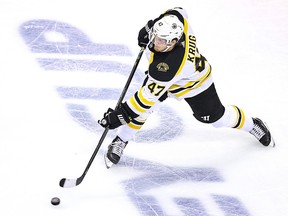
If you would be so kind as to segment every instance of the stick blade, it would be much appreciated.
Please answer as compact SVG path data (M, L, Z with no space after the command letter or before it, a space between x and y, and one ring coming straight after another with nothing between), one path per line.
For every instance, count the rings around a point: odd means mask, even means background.
M62 178L59 183L60 187L67 188L69 188L77 186L77 179L70 179Z

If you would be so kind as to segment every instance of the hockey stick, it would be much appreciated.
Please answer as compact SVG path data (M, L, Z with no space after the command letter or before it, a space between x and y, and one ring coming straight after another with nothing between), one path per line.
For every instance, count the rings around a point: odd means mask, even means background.
M72 179L62 178L59 183L60 186L66 188L74 187L78 185L82 182L88 171L91 165L101 146L110 128L106 127L89 161L83 173L80 177L76 179ZM145 49L146 48L142 47L139 53L132 69L125 86L122 92L116 105L116 110L120 105L121 103L124 98L130 84L135 73L137 67L139 63L143 53Z

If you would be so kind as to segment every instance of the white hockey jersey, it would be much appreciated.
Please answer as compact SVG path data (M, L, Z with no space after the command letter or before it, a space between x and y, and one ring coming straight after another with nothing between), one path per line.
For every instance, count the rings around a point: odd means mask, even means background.
M213 82L211 75L211 67L205 57L198 53L196 37L193 32L191 27L188 22L188 17L184 9L178 8L174 8L160 15L158 19L167 14L172 14L177 16L184 26L184 33L185 39L180 45L175 47L170 52L157 52L151 47L146 49L146 54L149 62L148 77L143 86L132 96L125 102L126 108L129 108L129 113L133 113L132 118L136 118L137 116L141 115L151 108L156 103L163 94L168 93L168 96L172 96L178 99L180 99L192 97L206 90Z

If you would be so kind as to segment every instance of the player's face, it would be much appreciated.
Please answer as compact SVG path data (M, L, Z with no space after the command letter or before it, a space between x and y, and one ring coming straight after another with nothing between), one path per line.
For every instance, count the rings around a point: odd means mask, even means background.
M167 41L164 39L159 38L157 35L156 35L153 41L154 45L154 50L158 52L161 52L166 49L167 45Z

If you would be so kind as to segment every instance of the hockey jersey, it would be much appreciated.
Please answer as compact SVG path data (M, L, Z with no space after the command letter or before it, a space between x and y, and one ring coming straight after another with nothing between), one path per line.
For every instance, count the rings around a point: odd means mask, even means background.
M197 44L196 37L193 32L191 27L188 22L188 17L184 9L180 8L174 8L167 11L160 15L160 18L167 14L171 14L176 15L183 24L184 28L184 38L183 42L168 52L155 52L152 46L145 50L149 63L148 74L144 85L132 96L124 103L125 108L126 108L133 119L147 111L156 103L163 94L168 93L168 96L180 99L192 97L206 90L213 82L211 75L211 67L205 57L200 54L197 48Z

